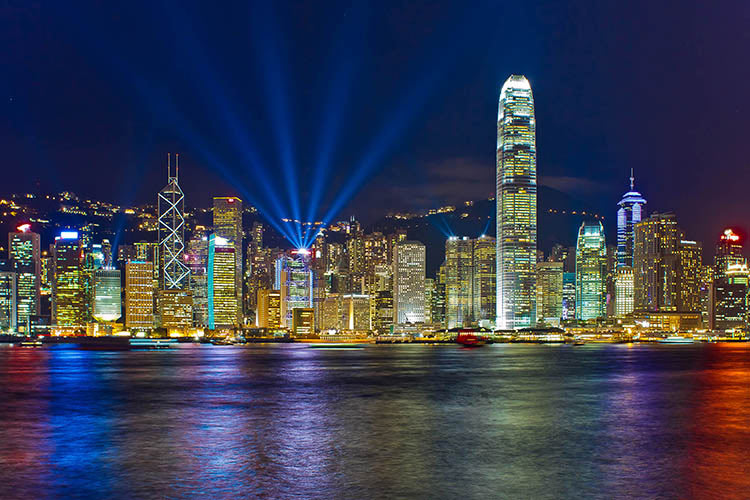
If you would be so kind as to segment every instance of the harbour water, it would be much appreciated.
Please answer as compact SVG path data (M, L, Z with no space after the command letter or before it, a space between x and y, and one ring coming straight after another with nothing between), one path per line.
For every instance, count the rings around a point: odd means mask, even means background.
M651 345L493 345L474 350L455 346L369 345L361 349L326 350L297 345L205 346L183 345L164 351L100 352L61 346L38 348L0 347L0 498L547 498L750 498L750 345L744 344Z

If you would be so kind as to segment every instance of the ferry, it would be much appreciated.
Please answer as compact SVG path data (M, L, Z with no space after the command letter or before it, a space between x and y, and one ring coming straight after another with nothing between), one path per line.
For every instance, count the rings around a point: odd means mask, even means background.
M695 340L691 337L676 336L672 335L674 336L669 336L658 340L658 343L667 344L693 344Z
M43 344L41 340L35 339L29 339L23 341L19 343L19 346L24 347L41 347Z
M469 330L465 331L461 331L456 338L456 343L457 343L465 347L480 347L486 345L488 338L485 336L480 335L473 331Z

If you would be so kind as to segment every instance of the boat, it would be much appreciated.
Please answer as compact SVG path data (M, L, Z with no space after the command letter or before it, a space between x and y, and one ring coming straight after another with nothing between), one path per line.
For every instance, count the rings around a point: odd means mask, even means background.
M31 339L29 340L24 340L18 344L22 347L41 347L43 344L41 340Z
M479 335L475 333L465 332L461 332L456 338L456 343L457 343L465 347L480 347L486 345L487 341L487 337Z
M177 343L176 339L168 338L170 339L156 338L129 338L129 347L132 349L163 349L168 348Z
M585 345L586 343L586 341L584 339L580 338L574 338L571 344L574 346L578 346Z
M694 339L690 337L676 336L669 336L658 340L658 343L667 344L694 344Z
M319 349L362 349L364 345L356 343L336 342L323 342L321 343L316 343L308 344L308 348Z

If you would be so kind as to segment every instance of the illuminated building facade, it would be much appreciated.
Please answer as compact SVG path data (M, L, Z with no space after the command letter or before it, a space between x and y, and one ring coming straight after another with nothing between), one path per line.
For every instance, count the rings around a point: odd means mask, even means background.
M366 332L371 330L370 303L370 299L369 295L357 294L346 294L341 297L341 309L342 313L341 322L341 330Z
M678 243L677 249L678 257L678 287L677 310L681 312L701 312L701 278L702 256L702 246L700 242L682 239Z
M282 327L281 316L281 295L279 290L274 290L262 289L258 291L257 308L257 326L263 328L276 329Z
M60 326L82 326L85 322L85 310L82 265L83 254L78 232L74 231L63 231L55 240L53 247L54 275L52 302L52 316L54 324Z
M567 271L563 273L563 288L562 311L562 320L573 320L576 316L576 275L575 271L567 272Z
M530 327L536 319L536 278L537 222L537 183L534 100L530 84L524 76L512 75L505 82L500 93L497 129L496 189L497 253L496 257L497 317L496 325L503 329Z
M298 308L313 308L313 273L310 266L310 254L308 250L293 250L281 256L276 261L276 269L275 288L281 291L281 313L283 326L293 329L293 311Z
M537 323L543 323L550 326L559 326L562 318L563 298L563 262L537 262Z
M742 244L740 236L731 229L726 229L720 237L716 249L710 298L710 310L709 327L713 330L725 331L730 330L742 330L747 328L748 312L747 302L748 298L748 268L746 259L742 254Z
M393 294L391 290L382 290L375 293L374 304L374 313L372 317L372 328L380 334L389 332L393 324L393 309L394 305L393 298Z
M293 309L292 316L292 322L291 326L293 334L298 337L310 335L314 333L314 312L313 308L298 307Z
M160 318L160 324L162 328L183 333L192 326L193 317L192 306L192 292L188 289L173 289L169 290L160 290L158 298Z
M121 271L110 268L95 269L93 274L94 284L93 318L102 322L110 322L115 321L121 317L122 313L121 280Z
M617 269L615 280L615 316L621 318L634 312L634 279L633 268L629 266L622 266Z
M645 207L646 201L641 194L634 189L634 179L632 170L631 168L630 189L618 203L617 220L617 267L629 266L633 268L634 242L634 229L636 224L640 222L645 214Z
M473 322L473 241L467 237L460 238L456 237L450 237L445 244L446 299L446 328L469 327Z
M393 271L394 279L393 284L394 324L423 323L425 319L425 247L421 242L407 240L397 241L394 247L393 262Z
M185 224L184 215L184 195L178 183L179 165L179 155L176 155L176 164L175 175L172 176L170 157L168 155L168 183L158 194L158 230L159 252L159 288L165 290L174 290L189 289L189 270L183 261Z
M152 329L154 325L154 262L131 260L125 263L125 326L129 329Z
M242 250L244 245L242 220L243 214L243 204L241 199L236 197L213 197L213 230L216 235L227 240L233 245L236 254L234 279L237 298L236 311L237 319L233 322L237 324L242 324L243 284L243 259Z
M27 323L31 326L31 318L40 314L41 286L41 263L40 240L39 234L32 232L29 224L22 224L17 228L18 232L8 234L8 253L10 266L16 274L16 302L17 324L20 330L25 331Z
M238 307L238 300L235 276L236 270L236 250L235 245L232 241L217 235L210 235L208 243L208 325L209 329L222 328L227 328L239 325L237 313Z
M677 249L681 236L674 213L655 213L635 225L634 266L634 307L636 311L660 312L677 310L678 294L678 267L679 261Z
M606 317L606 291L605 286L607 262L607 254L604 230L602 222L584 222L579 229L576 251L576 320L588 320Z
M17 328L17 316L16 299L17 295L16 284L16 273L12 271L0 271L0 330L16 332Z
M490 326L495 320L497 311L496 300L497 296L496 275L496 239L483 235L473 241L473 271L472 310L474 321L483 326Z
M196 229L194 233L187 243L184 255L184 261L190 272L190 286L193 296L193 326L198 327L204 327L208 326L208 237L203 229Z

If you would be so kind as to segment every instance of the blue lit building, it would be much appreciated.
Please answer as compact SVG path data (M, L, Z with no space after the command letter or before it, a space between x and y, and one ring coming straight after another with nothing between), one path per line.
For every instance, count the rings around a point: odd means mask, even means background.
M634 241L634 228L637 223L641 221L645 214L644 211L645 200L640 193L634 190L634 179L632 170L631 168L630 189L618 203L619 208L617 212L617 267L633 267Z

